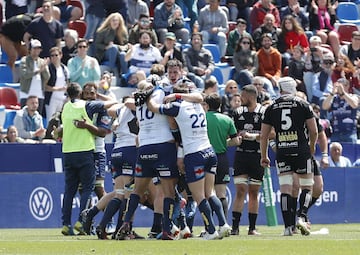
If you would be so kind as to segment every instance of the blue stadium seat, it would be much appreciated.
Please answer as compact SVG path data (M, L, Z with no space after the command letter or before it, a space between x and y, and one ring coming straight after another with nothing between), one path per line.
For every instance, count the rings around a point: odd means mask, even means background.
M5 64L0 64L0 83L12 83L13 81L12 71L10 67Z
M221 57L219 47L215 44L211 44L211 43L209 44L203 44L203 46L204 48L209 50L212 54L215 65L221 67L227 67L230 65L227 63L222 63L221 61Z
M16 112L18 111L14 110L8 110L8 109L4 112L6 112L5 116L5 120L3 126L4 129L6 129L10 126L13 125L15 116L16 116Z
M203 47L208 50L212 53L213 59L215 63L219 63L221 60L219 47L215 44L203 44Z
M8 56L5 51L1 51L0 60L0 64L6 64L8 60Z
M219 85L223 84L224 82L223 75L221 70L220 67L215 66L213 73L210 75L213 75L217 80Z
M337 17L341 24L342 23L353 23L357 25L360 25L359 12L358 8L356 4L352 2L340 2L336 10Z

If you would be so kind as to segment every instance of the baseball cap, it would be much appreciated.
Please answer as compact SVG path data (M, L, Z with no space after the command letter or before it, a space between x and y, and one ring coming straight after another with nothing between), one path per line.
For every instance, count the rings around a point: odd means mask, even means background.
M31 48L41 48L42 46L40 41L36 39L32 39L34 40L31 40L30 44Z
M281 91L285 92L286 93L295 95L297 91L296 89L297 85L296 81L293 78L289 77L281 77L278 81L278 83L280 87Z
M176 37L174 33L172 32L167 32L165 36L166 40L167 39L175 40L176 42Z

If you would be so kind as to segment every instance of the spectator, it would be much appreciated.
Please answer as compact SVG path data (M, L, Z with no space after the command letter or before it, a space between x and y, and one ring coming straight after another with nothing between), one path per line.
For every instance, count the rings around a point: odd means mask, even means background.
M200 10L198 20L199 26L199 30L202 34L203 38L203 43L214 43L218 45L220 50L220 55L221 57L225 56L226 50L226 34L228 30L228 21L227 16L223 9L219 7L220 0L209 0L209 4Z
M43 111L44 101L44 95L45 87L49 79L48 59L43 59L39 56L42 49L41 41L35 39L31 41L30 46L30 50L29 54L21 59L20 66L20 91L19 93L20 103L22 107L25 106L27 99L30 95L36 96L39 104L38 110L41 115Z
M70 21L79 20L82 16L82 11L79 7L70 5L67 4L67 0L54 0L53 2L55 7L56 7L59 9L54 12L54 17L62 23L65 24L69 22Z
M358 159L353 163L353 167L360 167L360 159Z
M151 43L153 46L157 46L158 42L158 39L156 33L152 28L151 26L151 22L149 16L145 14L141 14L136 24L130 29L129 34L129 43L134 44L139 43L140 33L142 30L146 30L150 32L151 42Z
M218 91L218 84L217 80L213 77L209 77L211 78L205 80L204 87L204 89L202 93L206 95L209 95L213 93L217 93Z
M88 40L93 39L96 31L105 17L104 1L94 0L85 0L86 11L85 20L87 25L86 28L86 32L84 38Z
M268 87L268 91L273 98L277 95L271 92L276 88L278 91L278 80L281 76L281 55L279 51L275 48L271 46L272 44L272 35L268 33L262 36L262 48L257 52L258 62L259 67L258 70L258 75L263 76L267 78L269 86Z
M331 4L330 0L312 0L309 12L309 16L310 30L321 38L322 43L329 43L331 46L334 54L337 56L340 48L340 44L339 37L334 26L336 21L336 10L338 3L337 1Z
M108 98L115 100L117 99L115 93L110 90L111 85L112 75L110 72L106 71L104 71L99 82L99 85L97 91L99 94L104 95Z
M129 69L130 73L134 73L138 70L142 70L147 74L149 74L152 64L156 63L160 63L162 61L162 57L159 49L150 44L151 40L151 34L148 30L144 30L140 32L140 42L134 45L129 44L129 49L126 54L125 61L130 61L130 65Z
M246 24L247 24L246 20L240 18L237 20L237 24L235 29L229 32L228 39L228 41L226 51L226 55L229 56L233 56L236 46L240 38L244 36L251 38L252 38L250 34L247 32L246 31Z
M303 29L293 16L289 15L284 17L282 21L281 29L281 33L279 35L278 49L282 55L282 67L284 68L289 65L289 61L293 53L294 46L301 46L304 50L308 50L309 45L307 37L305 34Z
M343 149L342 145L338 142L332 142L329 147L330 147L330 153L329 166L332 167L352 167L352 163L351 163L350 159L342 155Z
M27 50L26 46L22 42L26 27L30 24L33 19L33 15L27 14L23 15L17 15L10 18L6 20L0 28L0 40L1 50L8 56L8 60L7 65L12 69L13 77L13 82L18 82L18 77L16 77L15 65L15 61L20 57L27 56Z
M126 26L123 17L118 13L111 13L105 20L96 31L95 44L96 52L95 56L98 62L108 66L115 75L119 82L119 77L121 73L126 73L128 68L127 69L127 64L125 61L125 53L120 53L122 47L127 43L128 39L128 35Z
M235 93L232 98L230 102L231 108L230 112L232 115L232 112L236 109L241 106L241 94L239 93ZM230 117L230 114L229 115Z
M26 140L18 136L18 131L16 127L17 126L12 125L7 128L6 135L3 139L0 140L0 143L24 143L28 140Z
M185 28L184 24L184 20L183 13L180 7L176 3L175 5L175 0L165 0L161 3L155 7L154 16L154 21L153 26L156 31L160 43L164 43L165 39L166 32L174 32L176 36L182 44L188 43L189 39L189 31Z
M235 72L233 78L239 85L241 89L245 85L251 84L253 77L257 73L258 69L258 63L257 52L255 51L254 42L250 36L245 35L239 39L236 46L233 58L233 62L235 67Z
M256 87L258 94L257 99L257 103L259 103L262 105L267 105L271 104L272 100L270 95L266 89L265 86L268 86L268 84L265 84L265 78L260 76L254 76L252 84Z
M24 14L28 12L28 8L29 0L21 0L17 1L9 0L5 0L5 16L6 20L7 20L14 16Z
M209 78L214 69L215 66L211 52L203 47L202 34L200 33L193 33L191 37L191 46L183 51L184 59L184 66L189 78L193 81L198 88L204 88L204 80Z
M62 55L61 62L65 65L67 65L69 59L77 55L77 49L76 45L78 41L78 34L76 30L70 29L66 29L64 33L64 40L65 44L62 48Z
M121 14L124 20L127 20L128 18L128 0L103 0L105 12L105 17L108 17L110 14L115 13L117 12Z
M230 80L227 81L225 85L225 92L223 96L221 98L221 105L220 112L230 116L231 114L231 103L230 103L234 94L238 94L239 92L238 86L236 82L236 81L230 79Z
M252 31L254 31L264 23L264 19L266 15L270 13L274 16L274 26L276 27L280 27L280 17L279 12L276 6L271 3L271 0L260 0L254 4L252 9L250 13L250 20Z
M65 65L61 63L62 53L60 49L54 46L50 51L50 63L48 67L50 75L49 81L45 87L45 105L46 117L49 121L56 112L60 112L64 103L66 98L65 93L69 79L69 73L68 69Z
M262 25L253 31L253 38L255 42L255 46L258 51L262 46L262 35L266 33L270 33L272 36L272 46L276 48L279 41L279 35L281 31L281 29L275 26L275 18L273 14L269 13L265 15Z
M281 20L285 19L283 18L289 15L293 16L305 31L307 31L309 28L309 21L308 16L306 12L303 7L301 7L298 1L299 0L288 0L288 5L280 9L280 20ZM313 36L312 35L312 32L310 31L308 31L310 36L309 37Z
M324 100L322 104L322 108L326 111L327 109L330 113L333 132L331 136L331 141L336 142L348 142L357 143L357 125L356 118L357 110L359 102L358 96L350 93L349 92L350 85L349 82L346 78L340 78L334 85L329 93Z
M182 10L185 10L186 7L188 15L188 18L190 18L190 30L193 31L195 22L196 22L198 18L198 14L197 1L193 0L175 0L176 4L179 5ZM185 16L184 18L186 18Z
M149 9L147 4L142 0L128 0L128 13L127 26L128 28L132 28L138 21L138 17L139 19L140 15L144 14L147 16L149 16Z
M359 58L360 60L360 31L353 31L352 34L351 44L346 44L342 45L340 49L340 53L347 55L353 64L355 66L360 67L360 63Z
M173 32L169 32L167 33L166 33L164 46L160 49L160 52L163 57L163 59L161 62L165 67L167 63L167 62L172 59L176 59L183 63L184 62L183 57L181 50L176 47L176 37L174 33Z
M288 76L292 77L296 82L297 84L297 90L306 93L306 89L304 83L303 78L305 70L304 52L303 48L299 45L298 45L293 48L292 53L292 57L289 62L288 69Z
M100 67L96 59L87 55L88 47L88 42L84 39L80 39L77 44L77 55L69 60L67 65L70 73L70 81L75 82L80 84L80 86L84 86L88 82L92 82L99 81L100 77Z
M333 86L331 77L334 67L334 57L332 53L327 53L322 56L322 60L321 71L317 73L311 72L305 72L304 77L304 81L306 88L307 96L309 101L316 104L321 105L320 99L322 99L323 95L332 92ZM323 112L320 118L324 118Z
M26 105L22 109L17 111L14 120L14 124L18 130L20 138L26 139L41 140L44 138L46 130L43 125L43 119L39 112L37 111L39 106L39 102L37 96L29 96L26 101Z
M253 6L254 2L254 0L227 0L227 4L229 11L229 20L231 21L235 21L239 18L241 18L245 20L249 20L251 7ZM250 23L248 23L247 26L247 31L250 31Z
M337 58L336 65L332 73L332 81L335 82L339 79L341 78L345 78L349 81L350 85L349 92L352 93L359 91L360 86L359 81L359 70L357 70L351 62L349 58L341 53L340 52Z
M49 57L49 52L50 48L55 47L55 46L60 47L61 40L64 36L62 24L53 17L53 5L51 0L45 0L42 6L43 10L43 16L35 19L29 24L23 37L23 39L27 47L29 48L30 38L37 39L41 42L43 49L39 57Z

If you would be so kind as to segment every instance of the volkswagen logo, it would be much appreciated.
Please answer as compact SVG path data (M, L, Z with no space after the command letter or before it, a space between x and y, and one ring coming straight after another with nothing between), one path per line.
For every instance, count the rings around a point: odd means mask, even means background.
M29 201L29 207L30 211L34 218L35 218L40 221L46 220L51 214L53 207L53 202L52 197L50 193L46 188L42 187L37 187L37 188L33 190L30 196Z

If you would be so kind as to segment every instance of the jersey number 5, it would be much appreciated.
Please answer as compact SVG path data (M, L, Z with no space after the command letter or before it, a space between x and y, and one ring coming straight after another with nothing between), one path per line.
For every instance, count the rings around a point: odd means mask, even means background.
M290 128L292 125L292 119L290 118L291 110L289 109L283 109L281 115L281 128L282 130L286 130L290 129Z

